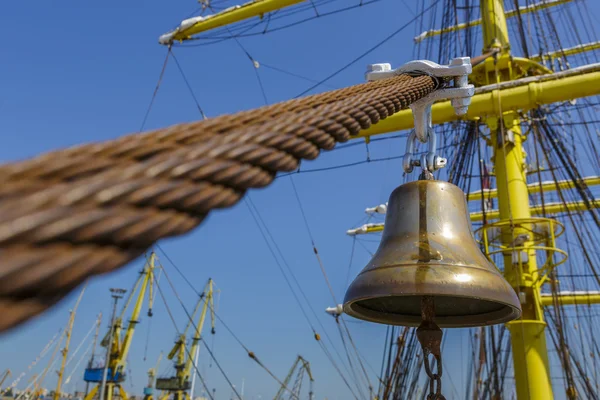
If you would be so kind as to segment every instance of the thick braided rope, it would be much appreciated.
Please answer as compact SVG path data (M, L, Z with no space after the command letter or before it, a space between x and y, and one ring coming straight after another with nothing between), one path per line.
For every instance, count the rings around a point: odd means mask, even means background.
M278 172L293 171L302 159L315 159L322 150L328 150L382 119L397 112L436 89L441 84L433 77L401 75L388 79L359 85L199 122L178 125L152 132L129 135L113 141L85 145L48 153L27 161L0 166L0 333L49 308L87 278L113 270L136 258L159 239L185 233L198 226L211 210L232 206L240 200L247 189L264 187L270 184Z

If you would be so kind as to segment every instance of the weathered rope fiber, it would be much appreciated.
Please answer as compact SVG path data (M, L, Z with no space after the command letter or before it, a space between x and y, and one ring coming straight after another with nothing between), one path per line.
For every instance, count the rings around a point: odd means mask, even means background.
M395 113L438 88L442 83L433 77L400 75L389 79L377 81L198 122L178 125L150 132L129 135L113 141L85 145L48 153L30 160L0 166L0 333L49 308L87 278L113 270L136 258L159 239L185 233L198 226L211 210L233 206L248 189L265 187L271 183L278 172L293 171L302 159L315 159L322 150L329 150L374 123Z

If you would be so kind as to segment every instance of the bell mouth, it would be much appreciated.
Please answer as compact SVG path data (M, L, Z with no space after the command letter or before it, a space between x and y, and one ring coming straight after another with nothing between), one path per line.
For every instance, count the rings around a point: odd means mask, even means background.
M450 328L484 326L498 324L511 321L519 317L521 313L518 308L510 304L467 296L453 295L434 295L435 321L440 328ZM390 325L412 326L417 327L422 322L421 311L421 303L422 295L391 295L358 299L344 304L344 313L359 319Z

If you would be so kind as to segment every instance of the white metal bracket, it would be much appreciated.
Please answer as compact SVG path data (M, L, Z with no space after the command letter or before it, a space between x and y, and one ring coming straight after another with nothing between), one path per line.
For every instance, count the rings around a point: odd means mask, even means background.
M343 305L341 304L339 304L334 307L330 307L326 308L325 312L337 318L338 317L343 314Z
M426 60L411 61L400 67L392 70L390 63L368 65L366 76L367 81L371 81L389 78L393 76L405 73L418 73L441 78L451 78L452 85L435 91L410 105L414 120L414 135L410 135L412 140L417 139L423 143L431 142L429 152L422 160L412 160L412 150L415 144L409 143L407 147L407 158L405 155L404 169L408 172L412 171L412 166L419 166L430 171L434 171L445 166L446 160L435 155L435 136L433 131L431 111L432 104L436 101L444 99L450 99L457 115L463 115L467 113L474 91L474 86L468 83L468 75L473 71L469 57L460 57L452 60L449 65L440 65L434 62Z

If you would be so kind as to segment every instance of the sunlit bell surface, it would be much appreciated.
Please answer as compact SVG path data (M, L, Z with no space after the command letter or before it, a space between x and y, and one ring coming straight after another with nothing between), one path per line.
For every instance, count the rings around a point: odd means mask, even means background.
M521 308L516 293L493 264L483 254L473 236L464 192L456 186L446 182L422 180L405 184L395 189L390 196L382 240L372 259L350 286L344 299L344 312L357 318L374 322L395 325L418 326L421 321L421 296L434 297L435 321L440 327L466 327L490 325L510 321L520 316Z

